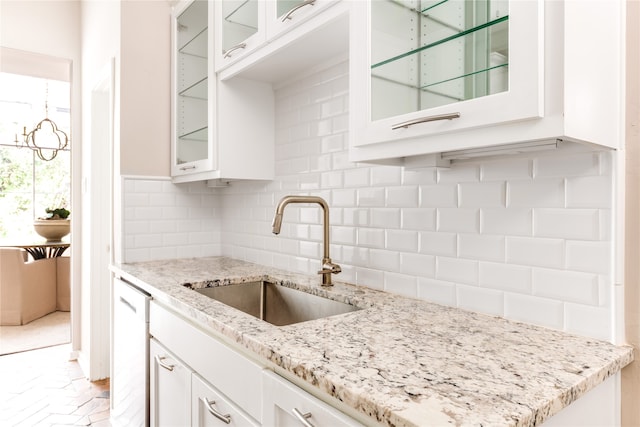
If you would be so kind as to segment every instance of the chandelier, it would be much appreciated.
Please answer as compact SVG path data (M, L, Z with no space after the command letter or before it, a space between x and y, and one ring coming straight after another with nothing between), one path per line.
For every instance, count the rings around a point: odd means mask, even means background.
M25 125L22 135L23 140L19 141L16 133L15 144L19 147L27 147L33 150L41 160L46 161L53 160L57 155L58 151L68 147L69 139L66 133L58 128L54 122L48 118L48 83L46 87L45 104L45 118L41 121L28 133Z

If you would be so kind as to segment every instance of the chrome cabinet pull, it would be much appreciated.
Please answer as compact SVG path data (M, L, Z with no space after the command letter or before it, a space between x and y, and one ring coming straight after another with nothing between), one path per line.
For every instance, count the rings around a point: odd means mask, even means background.
M297 408L293 408L292 411L293 414L304 427L314 427L314 425L307 420L313 415L309 412L304 414L300 412Z
M171 365L164 362L162 361L167 358L163 356L156 355L155 357L156 363L165 369L169 371L173 371L175 365Z
M287 12L283 18L282 18L281 22L285 22L288 19L292 19L291 16L294 13L299 9L308 5L314 6L315 0L307 0L295 6Z
M196 166L194 165L190 165L192 166L186 166L180 167L180 170L184 171L192 169L196 169Z
M232 47L225 51L223 51L223 58L230 58L233 51L240 49L245 49L246 47L246 43L241 43L237 45Z
M446 114L429 116L411 120L396 124L391 127L393 131L400 128L407 128L413 125L423 123L435 121L446 120L451 120L460 117L460 112L455 113L450 113Z
M226 424L230 424L231 422L231 415L229 414L223 414L216 410L213 406L216 402L207 398L202 398L202 400L205 404L209 413L216 417L218 419L226 423Z

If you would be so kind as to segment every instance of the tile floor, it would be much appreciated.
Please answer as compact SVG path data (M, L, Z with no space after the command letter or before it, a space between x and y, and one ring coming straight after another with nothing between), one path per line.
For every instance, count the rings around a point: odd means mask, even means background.
M83 426L104 427L109 426L109 379L90 383L84 376L77 362L68 360L70 349L69 344L0 356L0 426L52 426Z

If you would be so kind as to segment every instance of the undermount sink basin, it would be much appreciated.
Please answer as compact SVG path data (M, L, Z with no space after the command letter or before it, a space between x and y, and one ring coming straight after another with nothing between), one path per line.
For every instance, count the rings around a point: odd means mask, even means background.
M263 281L259 281L205 288L193 289L197 292L277 326L281 326L318 319L359 310L360 309L349 304L310 294L306 292Z

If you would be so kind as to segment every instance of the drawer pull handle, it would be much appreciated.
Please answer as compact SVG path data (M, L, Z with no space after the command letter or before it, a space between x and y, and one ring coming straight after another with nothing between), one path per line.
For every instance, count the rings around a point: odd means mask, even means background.
M292 411L293 414L304 427L314 427L314 425L307 420L313 416L310 412L302 414L297 408L293 408Z
M162 361L167 358L163 356L156 355L155 357L156 363L165 369L169 371L173 371L175 366L176 365L171 365L164 362Z
M391 127L393 131L400 128L407 128L413 125L423 123L435 121L446 120L451 120L460 117L460 112L455 113L451 113L438 115L429 116L411 120L396 124Z
M230 58L233 51L240 49L245 49L246 47L246 43L241 43L239 44L234 46L225 51L223 51L223 58Z
M291 16L294 13L299 9L308 5L314 6L315 0L307 0L295 6L287 12L285 16L283 17L281 21L284 22L288 19L292 19Z
M213 415L213 416L227 424L231 424L231 415L229 414L223 414L216 410L213 406L216 402L207 398L202 398L202 400L205 404L209 413Z
M184 171L192 169L196 169L196 166L194 165L189 165L191 166L186 166L180 167L180 170Z

